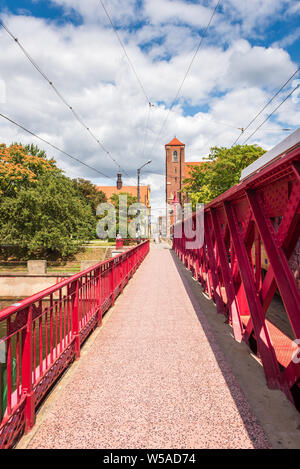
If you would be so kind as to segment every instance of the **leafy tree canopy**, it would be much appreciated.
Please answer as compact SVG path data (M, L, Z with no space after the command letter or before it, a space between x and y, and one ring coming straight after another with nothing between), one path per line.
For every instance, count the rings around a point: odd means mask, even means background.
M105 193L102 191L98 191L95 185L93 184L88 180L82 178L78 178L73 180L75 186L78 191L83 198L90 203L90 204L95 212L97 210L96 209L99 204L107 201Z
M77 251L80 243L94 236L96 224L91 206L85 201L80 199L72 181L62 174L47 173L40 176L33 187L21 187L14 197L6 196L0 198L0 209L1 213L0 226L0 236L2 248L2 256L11 252L18 257L27 258L31 257L44 258L66 258Z
M127 208L131 206L132 204L137 203L137 197L125 192L119 192L121 193L116 194L118 193L113 194L110 199L111 203L118 209L119 209L119 196L127 196Z
M183 192L187 194L193 203L207 203L239 182L242 170L265 153L265 150L256 145L237 145L231 148L219 147L212 147L207 158L204 158L202 166L191 166L190 172L190 176L184 180L185 185Z
M31 145L23 146L15 143L7 147L5 144L0 144L0 195L7 195L12 196L16 194L20 188L29 187L35 184L40 176L51 173L58 174L62 172L56 167L54 159L48 160L44 151L39 150L37 146Z
M32 144L24 146L16 143L9 146L1 143L0 148L0 253L2 257L7 258L11 256L24 259L31 257L56 258L65 258L76 252L79 246L83 242L96 236L96 225L97 221L95 207L101 202L106 200L104 192L97 192L96 187L90 181L82 179L72 180L64 175L62 171L56 165L54 159L49 159L44 151Z
M128 214L128 209L131 205L136 204L137 204L137 197L125 192L120 192L122 193L114 194L111 196L110 201L114 206L116 210L116 232L119 233L123 228L124 230L126 226L127 236L127 237L131 237L129 235L129 225L131 222L136 216L136 214ZM120 201L119 196L126 196L127 198L126 214L127 226L123 224L122 218L120 221L119 211L120 205Z

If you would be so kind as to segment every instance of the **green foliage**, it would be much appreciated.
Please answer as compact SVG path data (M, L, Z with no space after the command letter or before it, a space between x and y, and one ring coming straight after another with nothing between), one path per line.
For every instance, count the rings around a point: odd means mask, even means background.
M83 241L94 236L95 222L91 206L86 202L80 199L72 181L62 174L47 174L41 176L33 187L20 189L14 197L0 197L0 210L2 215L0 221L0 233L1 245L11 245L12 249L4 248L3 256L12 250L16 253L13 245L17 244L17 257L27 258L31 257L44 258L65 258L76 252Z
M119 210L119 196L127 196L127 208L128 208L133 204L137 203L137 197L125 192L121 192L117 194L116 193L111 196L110 200L117 210Z
M0 254L2 258L14 257L19 259L38 258L59 259L73 255L84 241L95 238L96 220L95 205L105 199L105 194L97 192L96 187L89 181L82 179L74 181L63 175L62 171L57 167L53 159L48 159L46 153L34 145L13 144L8 147L2 143L0 151Z
M14 196L18 191L21 188L34 186L40 176L51 173L55 174L59 174L62 172L56 167L54 159L48 160L45 155L45 152L41 151L33 145L28 145L25 147L19 144L13 144L8 147L4 144L0 144L0 195Z
M128 209L131 205L136 204L137 204L137 197L125 192L122 192L117 194L113 194L110 199L111 203L115 207L116 211L116 232L117 234L122 231L124 231L126 227L127 237L130 237L128 233L128 227L131 222L136 216L136 214L132 215L128 213ZM126 196L127 198L126 212L127 220L127 228L125 224L122 230L122 220L120 220L120 211L119 213L120 203L119 204L120 199L119 196ZM124 215L125 217L125 212Z
M210 201L227 190L234 185L238 183L243 169L263 155L266 151L256 145L237 145L231 148L219 147L211 148L210 153L201 166L192 166L190 172L190 176L184 180L185 186L184 191L195 206L196 203L206 203Z
M95 188L97 187L89 181L82 178L77 178L79 179L74 179L73 182L81 197L83 197L92 207L94 212L96 212L96 207L97 209L98 204L103 203L107 201L105 193L103 191L99 191Z

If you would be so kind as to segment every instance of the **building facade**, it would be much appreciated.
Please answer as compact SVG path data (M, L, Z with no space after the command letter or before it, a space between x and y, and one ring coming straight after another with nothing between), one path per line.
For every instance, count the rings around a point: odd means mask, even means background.
M112 186L97 186L97 190L105 193L108 204L111 202L111 197L116 194L119 195L124 193L129 194L137 198L137 186L124 186L120 187ZM148 237L150 237L151 233L151 216L150 193L150 185L140 185L140 205L146 207L146 215L148 219L148 223L147 227Z
M181 192L184 187L184 183L183 182L185 178L189 177L191 166L197 166L202 164L202 162L185 162L185 144L181 142L175 137L169 143L165 145L165 153L166 183L165 196L166 204L170 213L169 228L174 224L174 213L172 208L176 202L182 204L188 200Z

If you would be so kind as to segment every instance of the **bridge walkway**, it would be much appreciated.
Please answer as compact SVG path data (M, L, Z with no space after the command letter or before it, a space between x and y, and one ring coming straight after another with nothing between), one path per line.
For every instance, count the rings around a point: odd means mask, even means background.
M102 328L91 337L93 344L83 347L81 358L70 368L71 378L63 377L44 413L42 407L37 424L21 443L21 447L34 448L240 448L268 448L268 442L245 397L215 340L205 316L195 310L177 269L171 251L162 247L152 247L149 254L107 317Z

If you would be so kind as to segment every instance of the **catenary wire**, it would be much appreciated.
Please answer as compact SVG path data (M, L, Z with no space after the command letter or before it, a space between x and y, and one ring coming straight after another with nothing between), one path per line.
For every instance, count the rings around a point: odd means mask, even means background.
M236 144L240 138L250 126L262 113L268 106L278 95L282 90L292 79L298 72L299 72L300 68L299 66L297 69L288 79L280 88L270 99L266 104L254 117L245 128L240 128L241 132L240 134L235 141L232 146L236 145Z
M130 66L133 72L146 99L148 104L150 104L150 100L140 79L132 62L127 52L123 42L118 32L104 3L102 0L100 0L98 4L101 4L104 11L111 25L120 45L121 46Z
M298 84L286 97L267 117L255 130L251 135L247 137L247 139L243 142L243 146L260 128L261 128L264 123L268 121L271 116L283 105L294 92L298 89L300 85Z
M22 125L16 122L7 116L1 113L0 112L0 116L23 130L38 139L65 155L74 160L103 176L114 181L115 183L115 181L112 177L108 176L102 172L95 168L82 161L78 158L73 156L67 152L61 149L55 145L43 138L39 136Z
M80 124L85 129L101 148L104 153L118 166L119 170L124 172L128 177L129 175L126 171L117 161L112 155L111 152L106 149L99 139L85 123L79 116L72 106L68 102L54 84L43 71L31 56L20 42L3 22L0 19L0 24L9 35L16 43L33 66L48 83L59 98L64 104L72 113L75 118Z
M222 0L218 0L218 1L214 9L207 25L201 37L197 47L190 63L186 71L182 81L174 98L168 110L168 112L163 122L159 132L155 141L152 147L150 154L150 157L159 139L163 129L165 126L171 111L175 104L177 100L185 82L193 64L204 40L206 36L208 30L214 17L219 6Z

